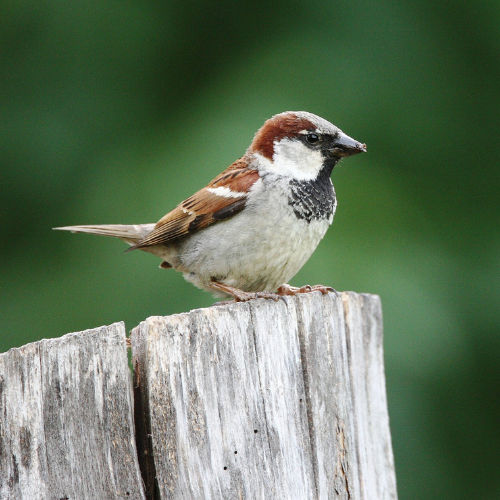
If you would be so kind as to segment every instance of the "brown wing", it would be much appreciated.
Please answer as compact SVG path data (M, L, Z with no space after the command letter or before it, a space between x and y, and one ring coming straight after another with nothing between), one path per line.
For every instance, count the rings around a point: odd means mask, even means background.
M249 190L259 177L257 170L249 168L244 160L240 159L229 167L205 187L184 201L158 221L152 232L130 249L139 248L167 243L191 234L212 224L230 217L242 210L245 206Z

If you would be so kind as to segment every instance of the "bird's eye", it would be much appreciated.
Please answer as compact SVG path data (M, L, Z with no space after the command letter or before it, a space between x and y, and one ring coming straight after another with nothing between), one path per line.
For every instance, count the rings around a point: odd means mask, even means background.
M310 133L306 135L306 141L310 144L315 144L319 142L320 138L318 134L312 133Z

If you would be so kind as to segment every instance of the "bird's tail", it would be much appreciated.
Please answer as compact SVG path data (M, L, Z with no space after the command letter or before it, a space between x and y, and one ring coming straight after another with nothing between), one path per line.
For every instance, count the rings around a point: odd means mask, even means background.
M147 235L154 229L155 224L149 224L127 225L114 224L110 225L87 225L73 226L55 227L54 230L59 230L70 231L74 233L87 233L115 237L119 238L132 245L143 239Z

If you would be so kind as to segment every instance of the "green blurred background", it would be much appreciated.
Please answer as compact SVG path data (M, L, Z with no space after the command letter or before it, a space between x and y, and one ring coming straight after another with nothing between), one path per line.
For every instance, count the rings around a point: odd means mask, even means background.
M369 153L345 161L333 174L339 202L334 225L293 284L325 282L338 289L381 294L384 310L387 384L400 498L500 498L498 466L498 324L500 239L498 229L499 2L438 3L425 0L411 2L369 1L183 2L79 1L3 1L0 10L0 147L3 231L0 351L35 340L123 320L129 329L149 315L164 315L210 305L214 299L185 282L180 274L157 269L157 259L143 252L123 253L124 245L117 240L53 232L52 225L153 222L242 154L256 129L271 115L286 110L306 110L322 115L368 146Z

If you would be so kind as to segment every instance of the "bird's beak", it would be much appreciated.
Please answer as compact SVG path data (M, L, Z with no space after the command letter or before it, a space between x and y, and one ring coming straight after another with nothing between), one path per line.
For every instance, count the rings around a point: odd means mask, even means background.
M331 150L332 154L338 157L345 157L360 153L367 151L366 145L359 142L341 132L340 132L338 136L335 141Z

